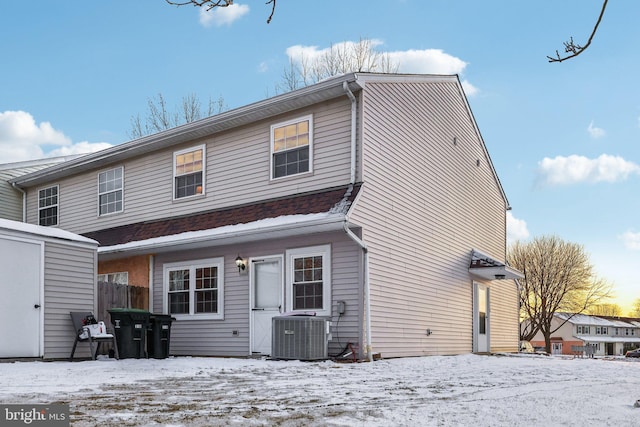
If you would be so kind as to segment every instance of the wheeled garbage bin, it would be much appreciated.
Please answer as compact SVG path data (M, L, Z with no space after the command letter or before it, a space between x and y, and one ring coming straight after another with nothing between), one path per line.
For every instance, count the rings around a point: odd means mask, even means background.
M170 332L172 321L176 319L170 315L160 314L151 314L150 319L150 324L151 326L147 333L147 344L148 356L152 358L161 359L167 358L169 355L170 341Z
M150 319L151 313L145 310L137 309L116 308L108 310L113 324L118 347L119 355L121 359L130 358L147 358L147 331L150 325Z

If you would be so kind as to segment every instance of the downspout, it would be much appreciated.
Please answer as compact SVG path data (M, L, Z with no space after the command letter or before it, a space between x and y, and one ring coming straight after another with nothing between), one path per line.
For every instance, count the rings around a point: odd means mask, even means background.
M349 98L351 102L351 152L350 175L350 183L355 185L356 177L356 148L357 150L356 141L356 127L357 123L356 119L357 109L357 102L355 97L348 87L348 83L345 81L343 84L343 88L345 92Z
M367 245L357 236L350 230L348 221L344 221L344 229L347 235L362 249L364 258L364 289L365 315L366 351L368 361L373 362L372 344L371 335L371 318L369 278L369 261Z
M15 182L12 182L12 187L18 191L22 193L22 222L26 222L26 192L21 188L17 186Z
M345 220L344 225L345 233L363 250L364 276L365 329L366 339L366 352L368 361L373 362L371 331L370 299L369 276L369 264L368 249L366 244L350 230L348 220ZM343 84L343 88L351 102L351 152L350 175L350 183L352 187L356 181L356 162L357 146L356 141L357 111L357 102L356 98L350 90L346 81Z

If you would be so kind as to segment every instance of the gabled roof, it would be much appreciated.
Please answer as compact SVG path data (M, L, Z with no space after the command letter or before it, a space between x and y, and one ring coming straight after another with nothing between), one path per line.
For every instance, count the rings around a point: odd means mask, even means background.
M288 216L317 214L322 213L344 215L360 189L360 185L355 185L352 190L350 186L346 186L310 193L301 194L289 197L274 199L253 204L171 218L137 223L85 233L84 236L99 242L102 247L109 247L159 238L169 236L176 236L186 233L207 230L213 230L235 225L253 223L264 220Z
M619 318L608 316L598 316L582 314L574 314L562 312L554 313L555 317L575 325L590 325L595 326L618 327L638 327L637 323L638 319L630 318Z

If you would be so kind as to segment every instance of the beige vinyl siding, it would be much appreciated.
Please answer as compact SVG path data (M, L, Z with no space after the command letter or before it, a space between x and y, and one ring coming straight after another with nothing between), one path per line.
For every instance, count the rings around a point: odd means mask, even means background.
M96 250L94 246L46 242L44 254L45 261L44 272L44 358L50 359L69 358L75 337L70 316L70 311L88 311L95 312L97 259ZM75 357L90 357L87 344L79 344Z
M23 195L12 187L7 181L15 177L15 171L5 170L0 170L0 218L2 218L17 221L22 221L22 210L23 202L22 204Z
M329 354L336 354L349 342L362 343L362 337L359 326L362 315L362 278L359 272L361 264L361 250L343 233L330 233L321 235L311 235L282 240L260 241L245 245L216 247L158 255L154 261L154 270L152 312L160 313L163 309L163 265L170 262L185 261L215 257L224 257L225 280L224 285L224 320L181 320L173 322L171 332L171 344L170 353L174 355L227 356L248 356L250 352L250 316L249 295L251 270L246 274L239 274L234 260L239 253L246 259L284 254L289 249L331 243L332 265L332 303L333 339L330 343ZM339 299L345 301L347 309L345 314L337 323L336 303ZM238 335L233 335L233 331L238 331Z
M512 280L505 280L501 281L491 281L490 286L490 346L491 352L514 352L519 350L519 326L518 293L517 288Z
M350 103L346 96L308 108L194 141L120 163L113 164L57 182L60 186L60 228L78 233L82 233L136 222L189 214L194 212L217 209L346 184L349 179L350 155ZM270 176L270 125L302 116L312 114L314 122L313 173L271 181ZM206 143L207 163L206 167L205 196L173 201L173 152ZM124 212L98 217L97 175L100 171L124 165ZM37 187L29 190L28 203L28 221L34 224L37 219Z
M353 221L363 226L363 239L369 245L373 351L386 357L466 353L472 351L472 326L473 298L472 281L468 272L471 249L475 248L503 260L505 248L505 202L456 80L446 82L393 84L368 82L363 97L363 187L352 216ZM492 293L492 299L500 299L499 293ZM432 330L432 335L427 336L426 329Z

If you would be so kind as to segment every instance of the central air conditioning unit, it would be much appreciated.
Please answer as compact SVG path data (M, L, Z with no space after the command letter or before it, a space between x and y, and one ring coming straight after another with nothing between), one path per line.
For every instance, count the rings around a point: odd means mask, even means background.
M330 327L331 323L326 318L311 316L300 316L293 315L289 316L281 316L273 317L272 332L272 358L278 359L301 360L307 361L314 360L323 360L328 358L328 341L330 338Z

